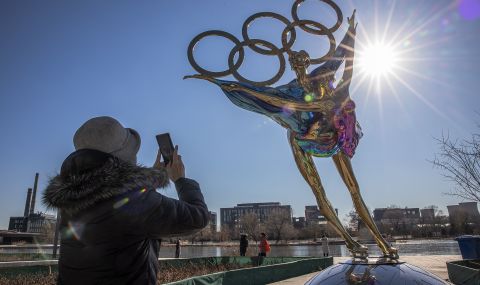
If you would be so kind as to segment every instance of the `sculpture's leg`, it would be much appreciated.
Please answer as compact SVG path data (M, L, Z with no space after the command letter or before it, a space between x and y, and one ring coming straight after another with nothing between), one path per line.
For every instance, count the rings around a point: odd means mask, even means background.
M367 248L354 241L344 228L334 210L334 209L328 200L324 189L312 158L311 156L303 151L294 140L294 135L289 131L289 140L297 166L299 170L311 188L316 198L319 208L326 219L333 227L336 231L346 242L347 247L355 257L367 257Z
M369 212L361 196L359 186L354 174L351 164L350 159L347 155L342 152L339 152L332 157L338 170L351 195L355 208L361 219L365 224L373 236L376 242L381 249L384 255L394 259L398 259L398 254L396 249L390 246L386 240L382 237Z

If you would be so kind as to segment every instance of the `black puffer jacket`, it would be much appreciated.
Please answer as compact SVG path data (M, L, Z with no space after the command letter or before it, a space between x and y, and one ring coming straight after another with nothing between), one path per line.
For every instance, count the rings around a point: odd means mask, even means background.
M166 236L191 234L205 227L208 222L208 210L198 185L194 180L181 178L175 184L180 200L168 198L156 192L156 188L165 187L168 183L168 176L165 170L159 170L132 165L104 153L92 150L81 150L71 154L62 165L61 174L51 179L42 199L48 207L61 209L61 243L58 284L72 285L77 284L156 284L156 275L158 271L158 239Z

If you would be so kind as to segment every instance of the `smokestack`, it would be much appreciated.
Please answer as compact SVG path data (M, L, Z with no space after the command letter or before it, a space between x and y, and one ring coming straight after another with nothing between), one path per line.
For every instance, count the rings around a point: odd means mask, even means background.
M29 215L30 210L30 206L32 195L32 188L28 188L27 196L26 201L25 207L24 214L25 217Z
M36 196L38 183L39 173L36 173L35 176L35 178L33 192L31 201L30 214L33 214L35 209Z

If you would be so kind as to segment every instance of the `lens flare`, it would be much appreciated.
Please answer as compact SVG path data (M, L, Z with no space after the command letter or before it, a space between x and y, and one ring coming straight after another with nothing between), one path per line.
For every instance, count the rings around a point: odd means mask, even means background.
M67 238L69 238L73 236L76 240L80 240L82 232L83 232L84 225L80 223L76 223L69 221L68 223L68 227L64 230L63 235Z
M291 116L293 113L293 108L287 104L288 105L284 105L282 109L282 113L287 116Z
M307 102L312 102L313 100L313 95L310 93L309 93L304 96L304 100Z
M113 206L114 209L117 209L123 206L129 202L129 198L127 197L125 198L124 198L116 202Z
M464 19L469 20L476 20L480 18L480 1L476 0L461 0L460 2L459 0L459 5L458 10L460 14Z

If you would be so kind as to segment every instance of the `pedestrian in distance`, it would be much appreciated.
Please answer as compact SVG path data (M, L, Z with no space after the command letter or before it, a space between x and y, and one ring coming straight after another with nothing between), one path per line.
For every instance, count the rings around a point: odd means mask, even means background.
M322 244L322 248L323 254L324 257L329 256L329 250L328 239L326 235L324 234L321 239Z
M268 252L271 250L270 245L266 237L266 235L265 233L261 233L260 236L259 252L259 256L261 256L266 257Z
M157 284L159 239L170 236L190 235L204 228L209 220L209 213L198 183L185 177L185 169L177 146L168 165L163 162L159 151L153 167L137 166L137 155L141 141L139 134L133 129L125 128L116 120L110 117L96 117L85 122L76 132L73 139L75 150L64 160L59 174L51 179L43 195L43 202L50 209L57 208L60 212L61 249L58 264L58 284L76 285L81 284L152 285ZM175 185L179 200L170 198L156 192L156 188L165 188L171 180Z
M245 256L248 246L248 241L247 236L246 234L242 234L240 240L240 256Z
M175 249L175 258L179 258L181 253L181 246L180 239L177 239Z

